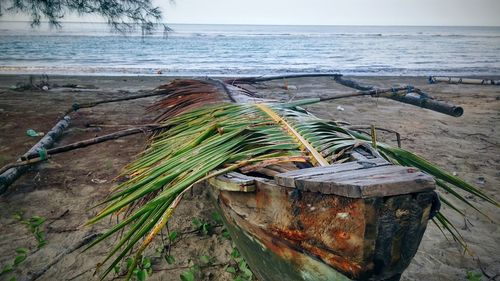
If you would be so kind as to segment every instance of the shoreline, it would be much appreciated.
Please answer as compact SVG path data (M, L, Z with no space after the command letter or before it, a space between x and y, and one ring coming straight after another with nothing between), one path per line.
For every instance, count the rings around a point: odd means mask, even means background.
M175 74L135 74L113 73L102 74L100 73L73 73L69 74L53 73L2 73L0 70L0 77L27 77L27 78L35 76L41 77L45 75L56 78L84 78L117 78L166 78L170 79L181 78L198 78L202 77L213 78L227 78L258 77L262 77L280 75L294 75L298 74L315 75L341 75L346 77L367 78L378 78L382 79L386 78L390 79L395 78L402 78L417 79L424 78L426 79L431 76L448 77L473 78L476 79L491 79L496 80L500 79L500 74L494 74L480 75L476 74L464 75L435 74L429 75L422 75L402 74L398 75L386 74L375 74L371 75L367 74L348 74L337 72L320 72L316 73L306 72L285 72L262 74L238 74L234 75L230 74L189 75Z

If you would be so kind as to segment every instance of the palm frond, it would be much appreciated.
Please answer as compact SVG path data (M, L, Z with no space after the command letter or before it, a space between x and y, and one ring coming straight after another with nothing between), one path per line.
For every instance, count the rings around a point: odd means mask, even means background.
M132 272L142 253L172 215L183 194L195 184L210 177L246 166L252 168L286 162L308 162L311 166L331 164L338 161L345 161L348 156L347 152L361 143L369 143L370 139L354 131L346 129L334 122L320 119L310 114L299 106L320 101L316 98L292 103L250 104L220 103L223 98L214 86L195 81L177 81L178 86L164 89L170 95L153 106L150 110L163 110L158 120L167 128L151 136L148 148L134 161L124 168L123 175L127 175L129 179L115 188L113 193L100 204L105 206L88 224L97 222L128 207L139 206L132 211L124 213L122 220L89 246L92 247L116 233L123 230L124 234L103 262L110 265L100 274L103 278L131 251L135 249L135 260L128 272ZM445 172L421 158L405 150L378 143L378 151L390 161L404 165L416 167L434 176L438 181L439 186L449 191L458 188L498 206L495 201L471 185ZM463 241L458 233L444 216L440 214L435 219L459 241ZM449 193L469 205L467 200L456 193ZM137 247L140 239L144 239L141 246ZM181 84L185 86L182 90L176 88Z

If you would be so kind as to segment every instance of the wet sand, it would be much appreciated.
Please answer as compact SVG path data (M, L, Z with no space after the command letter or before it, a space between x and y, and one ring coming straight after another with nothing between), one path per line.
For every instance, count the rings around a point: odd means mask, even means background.
M122 166L129 162L145 147L145 135L135 135L58 155L23 175L0 199L0 268L14 260L18 246L29 248L29 255L9 276L16 276L18 280L96 280L91 269L104 257L115 240L111 240L84 253L79 250L59 256L88 235L101 232L112 222L107 220L90 227L80 227L99 210L90 208L106 196ZM389 100L366 97L350 98L312 106L307 109L321 117L349 122L354 125L375 125L398 131L402 136L402 145L474 184L499 201L500 171L500 86L428 84L425 77L354 77L359 82L380 87L410 84L420 88L443 100L463 106L465 112L462 117L456 118ZM4 75L0 77L0 166L10 162L28 150L38 139L26 136L27 128L46 133L73 103L133 94L140 90L152 89L173 79L166 77L115 77L59 76L50 77L50 83L83 85L87 88L54 88L47 91L32 90L16 91L11 89L17 82L28 82L28 76ZM472 255L462 254L456 244L446 239L432 223L428 227L416 256L401 280L467 280L467 271L481 272L492 277L500 274L500 214L497 209L473 197L474 202L489 215L494 224L470 208L462 207L471 223L465 223L463 218L445 207L444 211L458 227L468 244ZM179 275L193 264L202 265L203 280L233 280L233 276L224 269L233 262L231 256L232 244L221 234L223 227L215 226L212 234L204 235L193 231L192 218L199 218L217 224L212 218L213 209L204 192L195 192L184 200L170 224L168 229L184 233L170 250L176 261L172 266L162 259L153 259L153 273L148 280L179 280ZM145 108L153 102L155 98L100 105L73 113L71 125L57 145L62 145L125 128L123 125L150 123L154 116L145 112ZM300 78L287 81L298 89L286 91L282 89L283 81L267 82L268 89L257 89L266 97L284 100L323 95L333 95L353 91L325 78ZM37 241L24 224L12 216L21 211L25 219L36 215L47 219L42 228L46 234L46 245L37 251ZM163 243L158 239L146 255L153 256ZM379 133L382 140L395 145L394 135ZM208 267L199 259L203 254L214 258Z

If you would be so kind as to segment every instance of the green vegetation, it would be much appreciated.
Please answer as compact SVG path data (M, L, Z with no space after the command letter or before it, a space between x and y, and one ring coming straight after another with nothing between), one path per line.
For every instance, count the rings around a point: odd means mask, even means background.
M35 215L28 219L27 220L23 218L23 214L22 212L18 212L13 215L14 218L20 222L26 225L31 233L33 234L38 243L38 248L40 248L46 245L45 235L45 231L43 230L42 226L46 219Z
M68 14L74 13L80 15L97 15L104 18L108 23L116 29L123 31L137 24L150 31L161 20L162 16L160 9L152 4L152 0L116 0L112 1L106 0L87 0L83 1L79 0L52 0L48 1L28 0L7 0L1 2L0 9L0 17L5 13L28 15L31 19L31 26L39 26L42 20L47 20L51 26L57 27L61 27L61 20Z
M168 231L167 235L163 236L163 246L156 248L153 254L149 256L143 256L141 262L130 272L133 262L133 258L129 257L120 263L114 266L113 271L115 275L121 277L127 275L133 280L146 280L155 273L154 262L158 267L164 261L167 265L167 270L186 268L179 277L182 280L198 280L207 274L203 270L212 267L223 266L227 267L238 266L232 259L230 263L215 263L215 258L206 254L201 255L195 260L188 260L188 267L180 265L174 266L177 262L176 258L170 252L174 245L193 234L204 236L209 235L219 235L224 239L231 239L225 236L228 230L220 228L222 221L220 216L217 212L213 212L210 218L205 218L201 217L193 219L192 229L182 232L175 230ZM242 259L235 247L230 256ZM235 274L235 278L242 274L238 270L238 274ZM249 268L247 266L245 271L248 275ZM210 229L209 234L203 230ZM235 250L238 254L235 256L234 252ZM245 268L243 264L240 267ZM157 268L155 270L163 270Z
M472 281L481 281L483 276L481 273L474 271L467 271L466 275L467 279L467 280Z
M45 234L46 233L42 230L42 226L46 219L35 215L28 219L24 219L22 210L18 212L14 213L13 218L17 221L27 226L28 230L33 234L38 244L39 249L46 245ZM29 253L29 249L25 247L19 247L14 250L16 254L12 262L8 263L2 267L1 266L0 277L5 276L10 273L22 263L25 261ZM16 278L12 276L7 280L16 280ZM1 279L4 280L4 278Z
M209 223L203 220L201 220L197 218L196 218L192 220L192 222L196 229L203 235L209 235L212 231L212 225Z
M16 255L13 261L3 266L0 272L0 277L7 274L11 272L27 258L29 250L26 248L22 247L15 249ZM12 277L8 280L15 280L15 277Z
M233 276L235 281L252 280L253 278L253 274L249 268L246 262L241 256L237 248L235 246L231 252L231 256L235 264L227 266L225 270L227 272L231 273Z

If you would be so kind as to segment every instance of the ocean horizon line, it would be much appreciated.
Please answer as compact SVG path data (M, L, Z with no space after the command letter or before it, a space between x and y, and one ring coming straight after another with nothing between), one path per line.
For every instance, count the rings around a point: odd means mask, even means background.
M399 25L370 25L364 24L360 25L356 24L272 24L238 23L197 23L175 22L160 22L156 24L165 25L203 25L226 26L280 26L284 27L297 26L312 27L316 26L321 27L434 27L438 28L440 27L445 28L449 27L454 28L500 28L500 25ZM101 24L108 25L107 21L77 21L66 20L59 22L62 24L66 23L75 24L81 23L96 24ZM4 22L7 23L32 23L28 20L4 20L0 19L0 23ZM50 24L50 21L40 21L41 24ZM134 24L133 22L129 22L126 24Z

